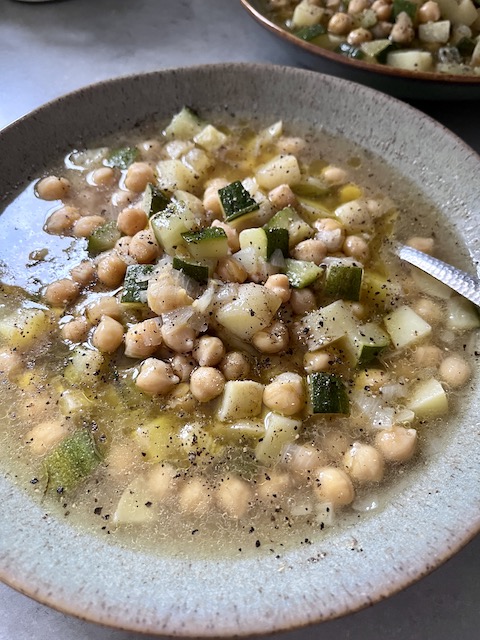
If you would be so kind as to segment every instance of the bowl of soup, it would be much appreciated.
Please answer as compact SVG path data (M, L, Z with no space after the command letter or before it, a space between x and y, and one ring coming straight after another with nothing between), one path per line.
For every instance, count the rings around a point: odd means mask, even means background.
M336 0L241 0L245 9L264 29L288 48L295 63L308 68L353 80L402 98L421 100L442 99L478 99L480 92L480 47L478 40L480 25L479 9L472 0L465 0L459 3L447 0L414 2L399 0L357 0L347 3Z
M307 71L266 65L229 64L169 70L117 79L91 86L48 104L2 131L0 149L7 162L1 178L0 359L2 421L0 490L6 515L0 526L0 575L7 584L59 610L114 627L163 635L224 636L279 631L344 615L393 593L431 571L477 534L479 521L476 425L478 421L476 346L478 310L444 285L401 263L391 248L397 239L473 272L478 257L476 177L480 164L475 153L437 123L404 104L360 85Z

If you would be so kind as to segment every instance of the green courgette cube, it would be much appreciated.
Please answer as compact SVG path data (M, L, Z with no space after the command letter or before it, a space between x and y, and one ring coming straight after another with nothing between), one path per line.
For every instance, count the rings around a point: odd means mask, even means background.
M294 34L297 37L305 41L309 42L313 40L319 36L325 34L327 31L326 27L321 24L315 24L313 25L305 26L295 31Z
M181 234L189 251L193 258L201 260L207 258L216 258L225 257L228 253L228 239L224 230L219 227L208 227L195 232L188 232Z
M105 224L96 228L88 238L88 253L93 256L108 250L112 249L120 238L121 234L118 229L115 221L110 221Z
M226 221L231 221L255 210L259 209L259 205L252 197L249 192L245 189L240 181L236 181L217 191L219 196Z
M208 265L205 265L187 261L174 256L172 265L174 269L180 270L186 275L190 277L200 283L204 284L208 282L209 274L209 269Z
M319 278L323 276L324 270L323 268L316 265L315 263L307 261L291 259L285 259L285 273L287 276L291 287L301 289L313 284Z
M289 248L291 249L300 242L314 235L314 231L310 225L291 207L285 207L285 208L275 213L273 217L263 226L265 230L276 228L285 229L289 232Z
M155 214L165 209L170 202L170 199L167 193L158 187L150 183L149 183L146 188L144 193L142 205L145 212L149 218Z
M131 265L128 265L125 276L122 294L120 300L121 303L134 304L146 304L146 298L147 294L148 282L154 270L154 265L148 264L135 264Z
M328 296L337 299L356 301L360 299L363 271L361 267L353 265L337 264L332 264L327 267L324 292Z
M150 226L159 245L170 255L174 255L179 246L186 246L182 234L197 229L197 221L194 212L183 202L174 200L167 205L164 210L153 215L150 219Z
M357 353L357 365L362 366L368 364L378 357L382 351L390 345L390 339L386 332L381 329L378 324L372 322L360 326L354 340Z
M47 477L47 490L61 494L69 492L76 488L80 482L91 474L99 462L100 458L96 450L92 435L87 429L82 428L62 441L48 456L44 462L44 467Z
M280 250L283 256L287 258L289 254L289 233L287 229L279 228L273 228L269 229L266 229L267 241L267 249L266 256L268 261L276 250Z
M345 385L337 375L324 372L316 372L308 376L308 383L310 396L311 410L313 414L341 414L348 415L350 411L348 394Z
M365 55L361 48L357 47L346 42L342 42L335 50L335 52L349 58L359 60L364 59Z
M106 166L115 167L121 169L127 169L131 164L135 162L138 157L139 153L138 149L135 147L125 147L112 150L105 161Z
M400 13L404 12L410 17L412 21L415 21L418 8L418 6L416 3L409 0L393 0L392 20L394 22Z

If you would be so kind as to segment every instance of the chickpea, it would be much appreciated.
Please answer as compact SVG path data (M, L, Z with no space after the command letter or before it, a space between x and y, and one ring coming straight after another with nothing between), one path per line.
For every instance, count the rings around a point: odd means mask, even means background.
M179 377L174 374L170 364L164 362L164 361L153 358L148 358L142 364L138 375L135 381L137 386L146 393L153 395L164 395L170 392L179 381Z
M38 424L28 431L25 437L25 442L29 447L30 450L36 455L41 455L58 443L64 438L67 432L65 425L56 420L48 420Z
M79 287L77 283L67 278L63 278L48 285L45 291L45 298L48 304L55 306L62 306L70 304L78 298L79 294Z
M222 221L218 220L214 220L211 226L215 228L220 228L224 230L227 236L228 247L233 254L240 249L239 236L237 231L232 227L228 224Z
M323 169L322 174L323 178L331 185L342 185L348 181L348 175L345 170L335 166L328 166Z
M289 301L291 296L291 291L289 281L287 276L283 274L275 274L268 277L264 285L268 289L270 290L282 300L282 303L285 303Z
M225 348L221 339L217 337L207 336L203 336L197 340L192 353L193 356L197 361L201 367L212 367L218 365L225 355Z
M372 3L371 8L375 13L379 21L388 21L392 13L393 7L391 3L389 3L385 0L376 0Z
M199 478L191 478L181 487L178 498L180 509L185 512L194 513L200 512L205 513L210 510L213 500L213 495L208 485Z
M0 375L10 379L20 372L22 368L22 361L20 356L15 351L7 350L0 350Z
M193 358L183 354L176 354L172 359L171 363L173 371L179 378L181 382L187 382L190 378L191 374L197 364Z
M352 482L346 473L341 469L334 467L323 467L318 470L315 485L315 492L320 501L330 503L335 507L345 506L353 502L355 494Z
M291 255L296 259L313 262L318 266L323 261L327 254L327 246L320 240L308 239L298 243L294 248Z
M220 178L216 178L208 183L203 196L203 204L205 211L210 211L219 217L223 217L223 211L219 197L218 190L228 185L229 183L226 179Z
M125 356L135 358L144 358L153 354L162 343L161 322L160 318L151 318L129 327L125 337Z
M132 236L122 236L116 241L114 248L115 252L126 262L129 264L133 261L129 253L131 241L132 241Z
M154 139L149 139L143 141L137 145L137 147L141 153L142 157L145 159L157 159L161 153L162 149L162 144L158 140Z
M112 252L100 259L97 265L97 276L100 283L113 288L119 286L123 281L126 272L127 266L124 260L115 252Z
M89 260L84 260L79 264L71 269L70 274L73 280L79 284L80 286L85 287L92 283L96 277L96 271L94 266Z
M91 175L91 179L92 183L96 186L108 186L112 185L115 179L115 172L113 168L109 167L101 167L93 171Z
M157 500L164 500L175 485L175 480L177 476L177 470L170 464L163 462L155 465L145 476L145 483L147 488Z
M131 204L135 200L137 199L137 194L130 191L118 190L112 194L111 198L111 202L113 206L120 208L124 208Z
M129 254L138 264L152 264L160 254L160 249L154 236L152 230L147 229L137 232L131 239L129 246Z
M418 20L420 23L435 22L439 21L441 17L441 11L439 5L435 1L429 0L418 8L417 15Z
M348 34L351 30L353 26L353 20L351 16L345 13L339 12L333 15L329 20L327 28L329 32L335 35L344 35Z
M273 471L268 473L265 478L261 478L257 484L257 495L260 500L269 501L275 500L283 496L286 491L291 485L291 479L289 474L276 471Z
M330 370L333 363L334 359L331 354L323 351L318 351L314 352L308 352L305 354L303 363L305 371L308 373L312 373L322 371L326 371Z
M376 39L386 39L390 34L393 27L392 23L391 23L386 20L377 22L371 29L371 32L375 40ZM389 5L388 5L390 11L391 13L391 9Z
M70 183L66 178L54 176L49 176L39 181L36 186L36 193L39 198L49 201L56 200L60 200L68 194L70 189Z
M334 460L341 460L350 446L351 442L349 438L343 433L337 430L327 431L323 436L322 441L322 450Z
M129 166L127 172L125 179L125 185L128 190L135 192L141 192L145 190L147 184L155 182L155 174L153 169L145 162L135 162Z
M232 351L232 352L227 353L219 365L219 369L223 374L226 380L238 380L246 378L250 372L250 364L244 353Z
M390 33L390 39L397 44L409 44L415 38L415 31L413 27L412 20L406 12L402 12L397 15L396 21Z
M79 343L85 340L90 327L88 321L83 317L78 317L67 323L62 327L62 334L63 338L71 342L75 343Z
M289 445L285 455L285 461L289 471L291 471L301 476L309 476L313 471L318 469L326 464L326 458L325 454L314 446L310 445L294 445Z
M314 292L307 288L302 289L292 289L291 293L290 302L291 307L294 313L297 314L302 315L317 308L317 305Z
M247 279L248 275L243 266L233 257L227 256L219 260L216 269L216 273L219 278L225 282L232 282L243 283Z
M102 216L94 215L85 216L76 220L73 226L73 235L76 237L82 237L86 238L90 236L94 230L101 226L105 225L105 220Z
M304 150L306 146L306 142L304 138L291 136L289 137L285 136L281 136L278 140L276 145L279 153L289 155L289 154L296 155L300 154Z
M197 334L194 329L186 324L177 324L169 323L167 324L163 324L161 330L163 340L166 346L178 353L186 353L192 351L195 339Z
M293 415L298 413L304 408L305 402L305 391L302 377L295 373L287 372L277 376L271 383L265 386L263 396L263 403L270 409L287 416Z
M124 335L124 329L122 324L108 316L103 316L100 322L95 329L92 338L92 343L100 352L107 353L114 353L119 347L122 344Z
M71 230L74 224L80 217L79 211L76 207L68 206L64 206L50 214L44 226L44 230L48 233L54 235L61 235Z
M326 218L315 221L314 226L317 231L315 238L323 242L326 246L329 253L334 253L341 250L345 239L345 230L341 224L336 220L332 218Z
M147 223L147 216L144 210L137 207L127 207L120 212L117 219L117 226L120 231L126 235L131 236L146 228Z
M280 210L288 206L292 206L295 207L298 203L297 198L293 192L290 186L286 184L283 184L271 190L268 194L268 198L276 210Z
M436 302L428 298L421 298L415 302L413 306L414 311L428 323L431 324L435 324L440 323L443 317L442 307Z
M442 359L442 353L441 349L433 345L421 345L423 346L418 346L414 353L415 362L419 368L423 368L438 367Z
M471 367L465 359L457 355L450 355L441 362L439 369L439 373L443 381L451 387L456 388L460 387L466 384L470 378L472 373Z
M345 468L354 479L363 482L378 482L382 479L384 470L384 460L380 452L374 447L370 445L358 442L354 442L346 452L343 458L343 463Z
M369 0L350 0L348 4L348 13L353 15L361 13L363 11L368 8L370 3Z
M243 480L235 476L224 478L221 483L216 492L216 501L219 508L229 516L236 519L241 519L246 513L251 504L252 496L251 490L248 484Z
M364 264L368 260L369 256L369 247L367 242L360 236L351 235L346 237L342 248L345 255L352 257L357 260Z
M225 384L225 378L219 370L213 367L201 366L193 371L190 377L190 390L194 397L200 402L207 402L219 396L223 391Z
M394 426L390 429L386 429L379 432L375 438L375 445L381 453L386 461L391 462L404 462L408 460L414 455L417 444L417 433L415 429L407 429L401 426Z
M101 320L102 316L107 315L117 320L121 320L123 316L123 308L120 302L113 296L103 296L87 307L86 312L87 318L91 324L96 324Z
M361 27L354 29L348 34L347 38L347 42L353 46L357 46L365 42L371 41L373 37L371 32L368 29Z
M285 324L279 320L275 320L270 326L257 332L252 338L252 343L260 352L271 354L278 353L285 350L288 346L289 340L289 333Z
M186 290L164 279L154 280L149 281L147 292L147 297L148 305L153 312L160 315L167 312L182 306L192 305L193 299L187 294Z
M409 246L417 250L430 255L433 255L435 243L433 237L423 237L415 236L409 238L406 243Z

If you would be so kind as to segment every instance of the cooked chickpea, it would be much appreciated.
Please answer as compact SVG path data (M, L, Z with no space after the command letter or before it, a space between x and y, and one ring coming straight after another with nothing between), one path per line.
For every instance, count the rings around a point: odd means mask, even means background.
M320 240L309 239L302 241L295 246L291 253L293 258L300 260L314 262L317 266L323 261L327 254L327 246Z
M148 139L140 142L137 146L143 158L148 160L153 159L157 159L161 153L162 149L162 145L159 140L153 139Z
M23 365L22 360L18 353L14 351L10 350L0 350L0 374L9 379L17 374L21 372Z
M290 284L288 278L285 274L275 274L268 277L264 285L268 289L270 290L282 300L282 303L286 303L290 300L291 294Z
M314 292L307 288L302 289L292 289L291 294L290 300L290 304L292 311L296 314L302 315L317 308L317 305Z
M150 165L144 162L135 162L129 166L127 172L125 179L125 185L128 190L135 192L141 192L145 190L147 184L155 182L155 175L154 171Z
M107 353L114 353L119 347L122 344L124 335L124 329L122 324L108 316L103 316L100 322L95 329L92 338L92 343L100 352Z
M99 281L103 284L109 287L117 287L122 283L126 272L127 266L124 260L115 252L112 252L100 259L97 265L97 276Z
M216 272L219 278L225 282L231 282L244 283L248 275L244 268L235 258L227 256L219 260L217 265Z
M188 356L184 354L176 354L172 359L171 363L173 371L179 378L181 382L187 382L190 378L190 376L197 364L193 358Z
M334 359L331 354L323 351L318 351L314 352L307 352L304 357L303 363L305 371L308 373L312 373L322 371L328 371L331 367L334 361Z
M129 256L129 251L132 238L131 236L122 236L116 241L114 248L115 252L126 262L129 264L134 260Z
M161 322L160 318L151 318L129 327L125 337L125 356L135 358L144 358L153 354L162 343Z
M163 340L166 346L179 353L186 353L192 351L195 339L197 334L194 329L186 324L169 324L171 323L162 325L161 331Z
M153 395L164 395L170 392L179 381L179 377L174 374L170 364L154 358L148 358L142 364L138 375L135 381L137 386L146 393Z
M431 324L435 324L440 323L444 315L444 314L440 305L436 302L429 298L421 298L414 302L413 307L414 311L428 323Z
M439 374L443 381L451 387L456 388L463 386L470 379L472 372L470 364L463 358L457 355L451 355L444 359L439 366Z
M400 426L393 426L392 428L383 430L378 433L375 438L375 445L381 453L386 461L391 462L404 462L410 459L415 453L417 445L417 433L415 429L410 429Z
M288 206L296 206L298 203L297 198L293 192L290 186L286 184L283 184L271 190L268 194L268 198L275 209L280 210Z
M71 269L70 274L73 280L81 286L86 287L94 281L96 277L96 271L94 266L89 260L85 260L80 263Z
M390 39L397 44L409 44L415 38L415 31L413 27L412 20L406 12L402 12L397 15L396 21L390 33Z
M124 208L131 204L138 198L137 194L130 191L118 190L112 194L111 199L111 203L116 207L120 208Z
M289 474L285 472L273 471L269 471L268 476L266 473L264 478L260 478L257 484L257 495L260 500L269 501L280 499L291 485L291 479Z
M120 302L113 296L102 296L86 308L86 316L90 323L97 324L104 315L107 315L117 320L121 320L123 316L123 308Z
M224 478L221 483L216 492L216 501L220 510L232 518L239 519L243 517L246 513L251 504L252 496L251 490L247 482L235 476Z
M442 352L440 348L436 346L432 345L422 345L418 346L414 353L415 362L419 368L423 368L438 367L442 359Z
M207 483L199 478L191 478L185 482L179 491L178 499L180 508L182 511L190 513L207 513L211 507L213 500L213 494Z
M393 5L385 0L376 0L372 3L371 8L375 13L379 21L388 21L392 13Z
M47 303L53 306L62 306L70 304L78 298L80 291L77 283L67 278L64 278L53 282L49 285L47 287L44 295Z
M192 304L193 300L188 294L185 289L174 284L161 279L159 280L150 280L147 291L147 297L148 305L152 311L160 315L167 312L178 308L179 307Z
M335 507L345 506L354 501L355 494L352 482L346 473L341 469L334 467L323 467L318 470L315 483L314 490L320 501L330 503Z
M284 323L279 320L275 320L270 326L256 333L252 338L252 343L257 349L263 353L273 354L283 351L288 347L289 341L289 334L288 329Z
M30 451L37 455L41 455L50 449L64 438L67 432L67 430L64 424L57 420L48 420L38 424L28 431L25 437L25 442L29 447Z
M347 435L338 430L330 430L323 434L321 446L323 451L334 460L339 460L343 458L351 443L351 441Z
M382 479L384 471L384 459L380 452L374 447L370 445L358 442L354 442L346 452L343 458L343 463L345 468L354 479L361 482L378 482Z
M145 484L148 489L157 500L164 500L176 485L177 469L168 463L162 462L163 463L156 464L148 471L145 477Z
M151 230L146 229L138 232L132 237L129 246L129 254L138 264L152 264L160 254L160 248Z
M323 242L326 246L329 253L334 253L341 250L345 239L345 230L341 224L336 220L332 218L326 218L315 221L314 226L317 231L315 238Z
M232 227L228 224L222 221L218 220L214 220L210 226L223 229L225 231L227 238L228 246L231 252L234 253L240 249L239 236L237 231Z
M50 214L44 226L44 229L47 233L55 235L61 235L70 231L75 223L80 217L79 211L76 207L68 206L64 206Z
M306 146L306 140L300 137L288 136L281 136L278 140L276 145L279 153L284 154L288 154L297 155L303 151Z
M429 0L418 8L417 14L417 18L420 23L435 22L439 21L441 17L441 11L439 5L435 1Z
M250 372L250 364L246 356L240 352L233 351L227 353L219 365L219 369L223 374L226 380L238 380L246 378Z
M203 196L203 206L206 211L210 211L219 217L223 216L223 211L219 197L218 192L219 189L223 188L229 184L227 180L222 178L216 178L208 183Z
M417 250L427 254L432 255L434 251L435 243L434 239L431 237L427 237L413 236L408 239L406 243L409 246Z
M285 455L285 463L289 471L293 472L300 476L310 476L314 470L317 470L325 465L327 463L325 454L316 447L312 445L289 445Z
M323 178L331 185L342 185L348 181L348 174L344 169L331 165L324 168L322 172Z
M370 3L369 0L350 0L348 4L348 13L351 14L358 14L365 10L367 8L368 8Z
M225 348L221 339L217 337L209 336L203 336L196 341L192 354L193 356L201 367L212 367L218 365L225 355Z
M194 397L200 402L207 402L219 396L223 391L225 384L225 378L219 370L213 367L201 366L193 371L190 377L190 390Z
M145 228L147 224L147 215L143 209L136 207L127 207L120 212L117 219L117 226L120 231L126 235L133 236L137 233Z
M354 29L348 34L347 38L347 42L353 46L357 46L365 42L370 42L373 38L372 34L368 29L361 27Z
M112 185L115 179L115 172L113 168L109 167L101 167L93 171L91 175L91 180L94 185L99 186L108 186Z
M86 238L90 236L94 230L99 227L104 225L106 221L102 216L94 215L91 215L82 217L75 221L73 228L73 235L76 237L82 237Z
M386 39L390 34L393 27L392 23L385 20L383 20L378 22L371 28L371 32L375 40L376 39Z
M36 193L39 198L49 201L56 200L60 200L68 194L70 189L70 183L66 178L54 176L49 176L39 181L36 186Z
M279 375L269 384L265 386L263 397L263 403L270 409L287 416L293 415L298 413L305 407L305 392L303 380L299 374L288 372Z
M78 317L63 325L61 332L64 339L71 341L69 342L78 343L82 342L85 340L89 330L90 326L86 318L82 317Z
M348 256L353 258L359 261L363 264L365 264L369 257L369 247L367 242L360 236L351 235L346 237L342 248L344 253Z
M353 20L351 16L346 13L338 12L333 15L329 20L327 28L329 32L335 35L344 35L348 34L351 30L353 26Z

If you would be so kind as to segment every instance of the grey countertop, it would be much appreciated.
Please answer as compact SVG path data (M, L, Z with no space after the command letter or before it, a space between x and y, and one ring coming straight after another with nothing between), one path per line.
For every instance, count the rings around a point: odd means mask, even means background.
M291 65L295 63L288 51L253 22L236 0L68 0L33 4L8 0L0 0L0 128L31 110L60 95L87 84L111 77L175 66L228 61L252 61ZM274 635L280 640L342 639L349 640L449 640L454 637L470 640L479 638L480 612L480 575L478 570L479 536L452 559L429 576L398 594L365 610L332 622ZM108 629L70 617L39 604L5 586L0 584L0 640L135 640L143 637L117 630ZM458 102L424 102L411 103L443 123L480 153L480 101Z

